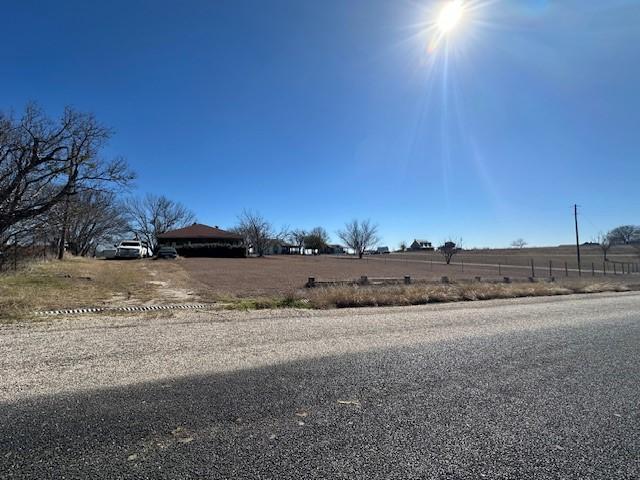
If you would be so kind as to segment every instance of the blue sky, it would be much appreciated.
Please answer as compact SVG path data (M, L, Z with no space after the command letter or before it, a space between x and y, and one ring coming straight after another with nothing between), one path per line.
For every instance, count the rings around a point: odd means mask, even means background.
M640 2L627 0L589 1L472 1L461 23L434 51L427 51L440 1L290 1L49 1L3 1L0 36L0 108L19 110L31 99L55 116L68 104L93 113L116 132L106 154L125 156L138 173L137 192L164 194L189 206L203 223L231 227L244 207L259 211L277 226L324 227L332 234L351 218L370 218L379 225L384 244L394 247L402 240L462 238L465 246L505 246L519 236L536 246L573 242L572 203L580 204L584 240L618 224L639 222L640 198Z

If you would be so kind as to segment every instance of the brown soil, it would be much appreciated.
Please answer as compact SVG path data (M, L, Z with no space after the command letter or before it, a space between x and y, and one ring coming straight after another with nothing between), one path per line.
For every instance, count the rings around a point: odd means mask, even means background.
M502 266L499 274L497 265L481 266L470 266L473 261L466 255L464 266L459 263L448 265L443 264L440 256L424 257L416 255L402 255L391 254L366 257L361 260L353 257L313 256L272 256L261 258L229 259L217 258L194 258L180 259L177 263L186 270L192 279L200 283L200 290L207 296L215 295L244 297L262 295L286 294L305 287L308 277L314 277L318 280L355 280L366 274L369 278L380 277L391 277L400 278L409 274L414 280L440 280L442 276L448 276L452 279L468 279L478 276L490 280L509 276L515 279L525 279L531 275L531 268L523 266L515 267ZM640 282L640 276L636 274L631 276L607 275L607 281L636 279ZM542 263L536 270L536 277L545 278L549 277L548 266L544 268ZM565 278L564 267L557 264L558 269L552 272L559 281ZM590 266L588 272L583 272L583 278L592 279ZM569 271L569 279L579 278L577 272ZM474 263L481 263L487 260L483 257ZM602 274L596 272L596 277L604 278Z

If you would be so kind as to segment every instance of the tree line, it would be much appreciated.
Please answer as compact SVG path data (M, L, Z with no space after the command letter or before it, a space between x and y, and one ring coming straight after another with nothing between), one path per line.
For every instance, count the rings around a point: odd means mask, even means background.
M636 225L622 225L611 230L605 233L600 233L594 242L598 244L603 254L604 260L608 260L607 256L610 249L616 245L634 245L640 254L640 226Z
M141 199L122 197L132 188L135 175L124 158L105 158L103 152L113 133L111 129L103 125L92 115L67 107L58 119L49 118L37 104L28 104L20 117L0 111L0 252L7 250L7 245L35 244L54 247L57 257L62 259L67 248L77 255L91 255L99 243L111 243L125 235L133 234L153 245L157 234L172 228L176 228L194 220L195 216L185 207L162 196L148 195Z
M329 245L330 235L324 228L319 226L308 230L299 228L291 230L287 225L276 232L272 224L257 212L245 210L239 217L239 223L233 230L244 237L247 244L252 246L256 255L264 257L273 241L287 242L298 248L302 255L307 249L322 254ZM368 220L353 220L347 223L344 228L337 232L338 237L342 240L346 247L352 249L361 259L367 249L371 248L379 241L378 226Z
M102 124L93 115L67 107L59 118L50 118L36 103L28 104L20 117L0 111L0 255L8 246L37 245L54 248L58 258L63 259L66 250L78 255L93 255L99 244L112 244L127 235L132 235L156 248L159 234L191 224L197 220L195 214L185 206L162 195L147 194L143 197L129 197L136 176L125 159L121 157L106 159L103 152L114 132ZM278 231L259 214L244 210L233 230L241 234L260 256L265 254L270 243L275 239L291 242L301 250L308 249L321 252L328 246L331 237L323 227L316 227L309 230L284 228ZM343 242L360 256L378 241L377 226L368 221L353 220L337 233Z

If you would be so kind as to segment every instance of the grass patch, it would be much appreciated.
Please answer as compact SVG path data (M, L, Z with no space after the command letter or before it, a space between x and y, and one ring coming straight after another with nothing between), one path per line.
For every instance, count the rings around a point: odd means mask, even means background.
M217 301L222 308L229 310L241 310L245 311L250 310L278 309L287 308L311 308L310 302L306 299L293 294L280 297L252 297L248 298L228 297L217 298Z
M422 284L405 286L385 286L375 287L349 286L320 288L309 291L305 294L310 306L317 309L336 308L381 306L403 306L436 303L543 296L564 295L576 293L621 292L630 290L626 285L607 283L585 284L581 283L571 284L539 283L504 284L476 283L461 283L459 284L437 285Z
M148 284L149 272L139 261L110 261L70 257L64 260L34 263L19 272L0 275L0 321L18 320L31 315L32 311L62 308L76 308L90 306L102 306L116 301L120 302L134 300L145 301L153 298L155 292L153 286Z
M578 282L570 284L563 284L543 282L539 283L516 283L510 284L465 282L448 284L424 284L385 286L360 286L356 285L323 287L291 293L283 297L217 297L218 305L227 310L253 310L287 308L323 309L364 307L402 306L468 301L544 296L566 295L580 293L623 292L632 290L624 284L602 282L598 283Z

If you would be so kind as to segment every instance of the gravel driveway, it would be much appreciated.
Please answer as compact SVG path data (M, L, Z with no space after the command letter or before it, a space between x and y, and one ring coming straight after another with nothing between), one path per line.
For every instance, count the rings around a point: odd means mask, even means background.
M0 335L0 478L360 478L364 479L453 478L638 478L640 474L640 293L493 301L416 307L315 312L186 313L176 318L84 318L43 324L2 326Z

